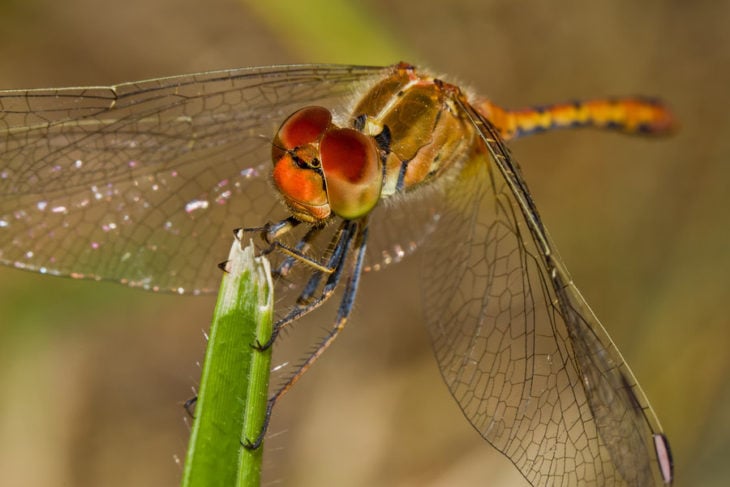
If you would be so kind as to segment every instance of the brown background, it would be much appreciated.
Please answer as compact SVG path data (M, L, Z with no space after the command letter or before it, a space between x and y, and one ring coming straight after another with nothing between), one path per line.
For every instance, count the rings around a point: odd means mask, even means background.
M513 147L544 218L574 278L634 369L673 443L678 485L725 485L729 478L730 424L728 277L729 269L730 87L730 2L645 1L451 2L371 0L360 4L356 21L376 32L357 39L360 48L373 45L369 36L384 36L392 47L334 52L342 33L356 30L329 8L312 6L308 16L257 11L234 0L129 0L122 2L87 0L13 0L0 3L0 88L22 88L107 83L220 68L292 62L390 63L401 59L424 64L509 106L613 94L656 94L672 103L683 128L672 140L650 141L594 132L562 133L520 141ZM188 432L181 405L197 382L212 300L147 294L113 285L49 278L0 268L0 471L4 485L48 486L176 485ZM266 462L267 484L373 486L525 485L509 464L472 431L442 385L420 319L417 290L392 287L392 274L415 272L417 262L409 262L387 272L366 276L353 323L337 344L276 410ZM332 27L320 41L305 33L307 26L327 14Z

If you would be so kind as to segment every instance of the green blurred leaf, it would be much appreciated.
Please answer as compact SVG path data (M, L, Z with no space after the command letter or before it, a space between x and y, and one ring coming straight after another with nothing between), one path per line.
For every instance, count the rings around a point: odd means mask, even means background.
M268 2L241 0L248 10L255 15L274 32L279 40L286 44L289 49L307 62L318 62L373 65L391 64L401 60L414 60L416 56L394 37L391 32L375 14L358 3L345 0L316 0L305 2L293 0L275 0Z

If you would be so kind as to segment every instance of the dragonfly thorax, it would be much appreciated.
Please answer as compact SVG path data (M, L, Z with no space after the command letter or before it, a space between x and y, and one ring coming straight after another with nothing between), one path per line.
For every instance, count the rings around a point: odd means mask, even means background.
M390 76L371 87L352 112L358 117L364 133L376 137L387 130L389 140L385 162L382 196L386 197L393 194L411 190L422 184L427 184L444 171L465 158L477 144L473 127L456 107L454 97L457 91L449 90L445 84L428 75L417 73L412 66L401 62Z

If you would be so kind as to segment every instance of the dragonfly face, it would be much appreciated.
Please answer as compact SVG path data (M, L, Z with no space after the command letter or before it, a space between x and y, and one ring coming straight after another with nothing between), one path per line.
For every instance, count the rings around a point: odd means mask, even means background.
M505 146L504 140L537 131L585 125L653 135L671 130L672 117L658 102L633 99L601 100L514 111L501 109L487 100L468 98L457 88L403 63L392 67L304 66L253 68L131 83L114 87L0 92L0 263L50 274L113 280L148 289L198 293L213 291L219 278L215 264L226 251L231 229L255 216L258 224L269 221L265 236L284 252L277 269L284 276L293 266L305 270L303 279L281 289L296 299L276 325L279 330L319 307L336 289L344 288L343 298L330 332L272 399L272 405L314 363L342 329L352 308L363 269L380 267L405 251L422 250L424 314L444 380L464 414L480 435L508 457L532 485L655 485L672 481L671 457L661 426L626 362L575 286L549 238L517 164ZM326 251L313 256L306 251L323 238ZM267 183L271 173L278 196Z
M379 199L382 179L382 166L380 152L374 139L352 129L334 127L331 122L331 113L324 107L307 107L298 111L287 119L277 133L273 144L272 157L274 162L273 179L276 187L282 195L293 215L301 220L316 223L327 219L332 213L346 219L359 218L370 212Z

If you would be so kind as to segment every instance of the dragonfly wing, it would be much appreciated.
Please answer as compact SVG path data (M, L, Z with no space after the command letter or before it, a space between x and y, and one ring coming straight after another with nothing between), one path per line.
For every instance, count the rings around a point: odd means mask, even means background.
M465 162L444 192L439 220L432 239L427 244L423 271L425 316L443 377L467 418L485 439L506 455L533 485L652 485L661 483L653 446L660 427L628 366L569 278L549 240L516 165L493 128L464 101L457 101L476 127L486 150Z
M422 247L429 239L438 222L439 214L436 205L432 204L439 199L436 189L425 185L417 191L407 194L397 194L381 201L377 207L373 210L369 225L370 232L368 242L365 271L372 271L382 270L388 266L399 262L408 257Z
M294 110L310 104L321 104L337 111L346 109L356 88L382 76L384 68L311 65L252 68L172 77L107 87L98 87L0 92L0 263L52 274L115 280L149 289L198 293L215 291L220 277L215 264L226 256L234 227L263 224L275 208L285 213L269 183L271 140L280 123Z

